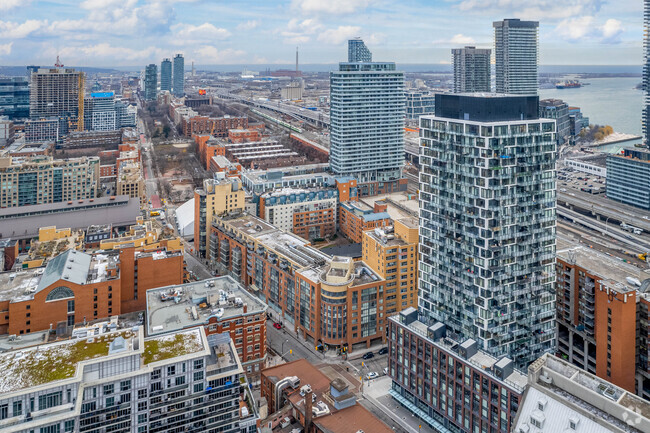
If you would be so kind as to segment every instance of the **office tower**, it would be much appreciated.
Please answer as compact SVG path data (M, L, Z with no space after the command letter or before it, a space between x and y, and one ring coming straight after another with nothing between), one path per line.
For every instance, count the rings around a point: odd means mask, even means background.
M73 69L55 68L49 69L39 69L31 74L30 99L30 118L35 119L39 119L47 117L59 117L76 118L83 109L84 81L84 74Z
M156 100L157 96L157 67L155 64L151 64L146 67L145 74L145 83L144 81L145 89L145 99L149 101Z
M85 131L111 131L119 128L116 114L115 103L115 96L113 92L95 92L90 94L90 98L85 98L85 107L84 111L85 123Z
M331 131L330 167L335 174L341 176L353 176L361 183L380 182L389 182L400 178L404 160L404 118L405 114L404 73L396 70L394 62L367 62L357 61L340 63L338 71L330 73ZM357 54L362 50L356 45L364 43L360 40L353 40ZM358 54L349 58L359 58ZM365 57L370 58L370 52Z
M550 119L556 119L558 144L564 144L570 142L574 135L571 130L571 126L569 114L569 107L567 103L558 99L546 99L544 100L540 100L540 117Z
M348 41L348 63L357 62L372 62L372 54L365 44L362 39L357 37Z
M491 84L491 49L478 49L474 47L468 46L467 47L458 49L452 49L454 77L454 93L490 92Z
M173 59L173 94L178 97L184 96L184 58L182 54L177 54Z
M0 79L0 116L6 116L10 119L26 118L29 117L29 107L30 105L28 80L23 77L14 77L12 78Z
M137 432L213 431L235 433L255 431L260 418L233 342L228 334L217 334L208 339L202 328L145 338L142 327L115 330L115 323L103 322L74 330L72 339L0 354L0 365L6 376L0 391L0 408L4 432L88 432L92 431ZM74 305L74 301L57 298L56 302Z
M629 148L625 148L622 155L617 155L611 154L607 155L607 171L606 188L607 198L644 209L650 210L650 151L646 149Z
M642 115L643 133L646 146L650 146L650 0L644 0L644 27L645 31L644 43L643 47L644 51L643 85L645 94L645 106Z
M172 63L169 58L165 58L161 63L160 76L160 91L167 91L172 92Z
M421 138L420 207L420 316L429 323L442 322L452 334L476 340L480 348L495 356L507 355L520 367L524 367L554 345L555 228L556 224L555 167L556 153L555 120L538 118L539 101L537 96L479 95L437 94L435 116L420 117Z
M537 94L538 86L538 31L539 23L535 21L522 21L518 19L507 19L493 23L495 31L495 55L496 93L523 94Z

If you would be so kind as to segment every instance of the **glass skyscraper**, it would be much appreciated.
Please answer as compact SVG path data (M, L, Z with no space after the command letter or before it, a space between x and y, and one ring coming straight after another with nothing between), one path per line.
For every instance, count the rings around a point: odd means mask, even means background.
M171 92L172 88L172 63L169 58L165 58L161 63L160 83L160 91L167 91Z
M182 97L184 94L184 58L182 54L177 54L173 60L173 94L178 97Z
M370 62L358 61L340 63L338 71L330 73L330 111L331 129L330 168L337 175L355 177L360 183L371 182L383 182L399 179L404 162L404 138L405 106L404 73L396 70L395 62ZM354 39L355 43L360 42L363 46L363 41ZM372 58L368 52L366 58Z
M537 96L437 94L435 116L421 116L420 121L421 134L420 153L420 290L418 303L420 320L429 324L441 321L452 336L475 339L479 347L494 356L508 355L520 368L526 366L555 345L554 305L556 205L556 137L554 120L538 118L539 101Z
M643 85L645 93L645 106L642 115L643 131L644 139L646 143L646 146L650 146L650 0L644 0L644 48L644 60L643 81Z
M29 118L30 98L29 87L27 78L21 77L0 79L0 116L7 116L11 119L22 118Z
M365 44L362 39L356 38L348 41L348 62L372 62L372 55L370 51Z
M495 30L495 57L496 93L522 94L537 94L538 88L538 31L539 23L535 21L522 21L518 19L505 19L505 20L492 23Z
M157 64L151 64L146 67L145 72L145 80L144 84L145 92L145 99L149 101L157 99Z

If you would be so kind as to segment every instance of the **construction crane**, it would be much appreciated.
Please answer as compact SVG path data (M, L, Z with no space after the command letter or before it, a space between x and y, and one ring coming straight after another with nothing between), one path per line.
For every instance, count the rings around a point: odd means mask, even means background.
M84 110L85 88L85 75L83 72L79 72L79 79L78 84L79 88L78 105L77 131L84 131Z
M65 66L60 62L59 55L57 55L56 62L54 66L58 68L62 68Z

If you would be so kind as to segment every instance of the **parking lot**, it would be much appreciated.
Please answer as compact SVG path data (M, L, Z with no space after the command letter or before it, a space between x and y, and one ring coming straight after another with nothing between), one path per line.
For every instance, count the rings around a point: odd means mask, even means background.
M573 168L564 166L564 168L560 168L557 173L557 188L559 192L570 193L570 189L577 190L593 194L605 194L606 190L606 179L603 177L579 171Z

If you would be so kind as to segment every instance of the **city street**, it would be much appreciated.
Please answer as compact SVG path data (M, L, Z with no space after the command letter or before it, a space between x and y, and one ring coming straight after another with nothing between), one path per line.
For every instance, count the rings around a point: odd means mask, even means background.
M187 270L192 272L201 280L214 277L213 276L205 264L201 262L193 255L189 251L186 244L186 249L184 257L187 265Z

